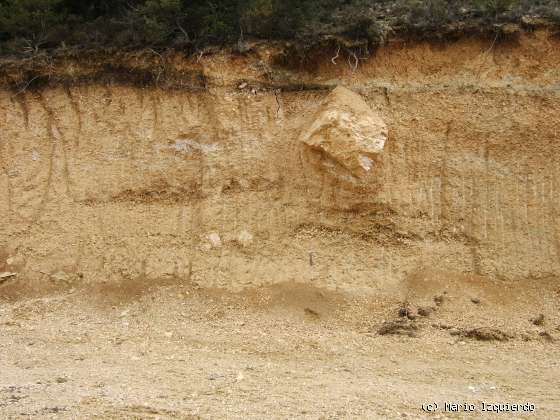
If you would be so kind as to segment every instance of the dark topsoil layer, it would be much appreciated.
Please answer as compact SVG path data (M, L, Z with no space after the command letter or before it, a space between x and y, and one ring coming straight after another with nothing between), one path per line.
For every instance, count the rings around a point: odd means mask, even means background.
M446 43L467 37L488 38L492 44L514 41L519 34L545 28L552 33L560 33L560 0L265 0L167 1L121 0L82 2L73 2L69 0L27 0L26 2L0 1L0 86L17 92L39 90L50 85L92 83L112 83L185 89L205 89L209 82L196 64L178 69L167 62L170 57L182 56L195 63L198 56L224 51L243 56L252 55L264 44L276 53L271 63L274 71L262 78L268 89L314 89L322 87L291 83L285 76L277 77L284 71L309 71L319 62L326 59L325 51L334 51L349 62L374 54L377 47L394 42L429 42Z

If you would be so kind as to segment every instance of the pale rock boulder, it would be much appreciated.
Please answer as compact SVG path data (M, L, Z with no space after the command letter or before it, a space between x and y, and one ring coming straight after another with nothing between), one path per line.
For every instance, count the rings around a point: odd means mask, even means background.
M237 237L237 242L244 247L247 247L252 244L254 238L252 234L246 230L242 230Z
M220 248L222 245L222 243L220 235L218 233L212 232L207 237L211 247L214 248Z
M343 87L339 86L331 92L320 106L310 125L302 131L300 139L303 143L313 150L328 158L327 160L322 159L322 165L333 167L333 162L328 162L329 159L349 172L352 177L363 178L371 173L380 157L387 140L388 132L387 126L379 115L371 109L361 96Z

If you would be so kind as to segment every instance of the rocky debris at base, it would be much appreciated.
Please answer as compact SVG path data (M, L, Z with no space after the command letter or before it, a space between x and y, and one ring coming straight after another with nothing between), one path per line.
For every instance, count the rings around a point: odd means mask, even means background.
M402 335L411 337L415 337L418 329L416 325L405 318L400 319L392 321L385 321L377 330L377 335Z
M514 337L496 328L484 327L468 329L460 329L454 330L449 333L452 335L457 335L464 338L469 338L474 339L480 341L507 341Z

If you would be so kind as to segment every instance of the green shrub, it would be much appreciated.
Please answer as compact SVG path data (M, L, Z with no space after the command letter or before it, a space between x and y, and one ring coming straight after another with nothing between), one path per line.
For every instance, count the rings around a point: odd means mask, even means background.
M5 0L0 2L0 30L5 38L20 38L21 42L31 49L36 51L39 47L56 42L60 41L59 37L62 30L61 26L66 18L65 12L59 8L63 0Z
M402 34L426 38L437 37L469 28L480 33L495 30L495 23L518 22L526 15L545 18L560 26L560 0L89 0L0 0L0 53L34 53L43 48L55 48L61 45L84 47L114 47L139 48L147 46L186 46L190 49L211 45L231 44L247 38L294 41L297 45L307 47L324 42L338 42L342 37L356 44L379 44L390 34Z
M416 32L433 31L443 27L448 24L455 18L455 11L453 7L450 7L449 2L442 0L417 0L411 2L406 17L407 24Z
M517 0L476 0L475 4L480 10L496 17L501 14L512 9L518 2Z
M176 33L179 24L177 20L182 11L182 5L180 0L147 0L135 13L139 19L138 26L138 30L142 35L144 42L151 44L157 44L162 43L170 39L172 35Z

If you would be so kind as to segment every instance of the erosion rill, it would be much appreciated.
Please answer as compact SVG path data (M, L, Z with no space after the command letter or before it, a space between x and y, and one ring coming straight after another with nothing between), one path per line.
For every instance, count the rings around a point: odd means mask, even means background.
M514 42L492 44L486 40L466 39L444 45L422 43L389 45L355 67L342 59L332 60L329 54L310 65L288 67L277 64L273 48L257 47L246 56L221 53L190 59L171 53L160 56L149 54L85 59L59 58L49 65L26 70L23 65L4 65L0 104L0 221L0 272L14 273L28 284L120 282L142 278L155 281L171 277L231 289L293 280L360 293L393 293L404 280L428 268L509 281L553 277L560 273L560 142L560 40L542 31L523 35ZM142 71L159 73L150 85L135 79Z

